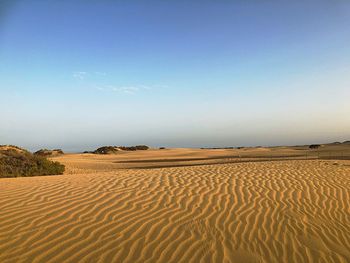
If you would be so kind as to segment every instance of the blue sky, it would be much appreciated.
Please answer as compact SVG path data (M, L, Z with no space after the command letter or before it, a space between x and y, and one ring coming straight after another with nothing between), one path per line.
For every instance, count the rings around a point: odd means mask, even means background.
M122 145L145 144L153 146L184 147L298 144L350 140L350 3L346 1L228 1L28 1L0 1L0 144L14 144L32 149L60 147L70 152L91 149L103 145Z

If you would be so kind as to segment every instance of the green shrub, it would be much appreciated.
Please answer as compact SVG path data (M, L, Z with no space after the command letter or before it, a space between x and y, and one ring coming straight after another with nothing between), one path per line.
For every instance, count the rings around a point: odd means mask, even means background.
M39 150L35 152L34 151L34 155L36 155L44 157L48 157L58 155L64 154L64 152L60 149L49 150L47 149L41 149Z
M57 162L51 161L43 157L34 155L26 150L16 147L10 147L0 147L0 177L19 177L49 175L53 175L64 174L65 166Z
M92 152L95 154L111 154L115 153L119 151L117 148L118 147L112 146L104 146L99 148Z
M313 144L308 147L311 149L317 149L322 146L318 144Z
M137 145L135 146L121 146L117 147L120 148L122 150L129 151L144 150L148 150L149 148L148 146L144 145Z
M148 150L149 148L148 146L144 145L139 145L135 146L104 146L99 148L92 152L95 154L113 154L119 152L120 150L125 151L131 151L144 150Z

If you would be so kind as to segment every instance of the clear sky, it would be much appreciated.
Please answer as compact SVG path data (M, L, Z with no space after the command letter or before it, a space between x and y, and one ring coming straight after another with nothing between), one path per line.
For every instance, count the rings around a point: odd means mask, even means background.
M350 140L350 2L345 0L291 1L100 1L13 1L0 1L0 144L14 144L34 150L45 147L76 151L92 149L98 146L146 144L152 146L183 147L272 145L298 144Z

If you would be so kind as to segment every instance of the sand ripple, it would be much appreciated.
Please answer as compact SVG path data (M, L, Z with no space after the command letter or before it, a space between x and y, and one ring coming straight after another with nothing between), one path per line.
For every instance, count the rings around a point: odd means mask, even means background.
M59 176L5 179L0 180L0 262L350 262L350 166L340 165L328 165L320 161L277 161L271 162L212 165L141 170L126 170Z

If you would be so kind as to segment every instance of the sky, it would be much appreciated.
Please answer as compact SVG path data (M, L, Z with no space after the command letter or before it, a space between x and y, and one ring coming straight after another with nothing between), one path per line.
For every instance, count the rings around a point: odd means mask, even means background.
M12 144L35 150L42 148L61 148L67 151L90 150L103 145L128 145L145 144L154 147L202 147L292 145L350 140L350 2L345 0L291 1L232 1L132 1L49 1L4 1L0 1L0 144Z

